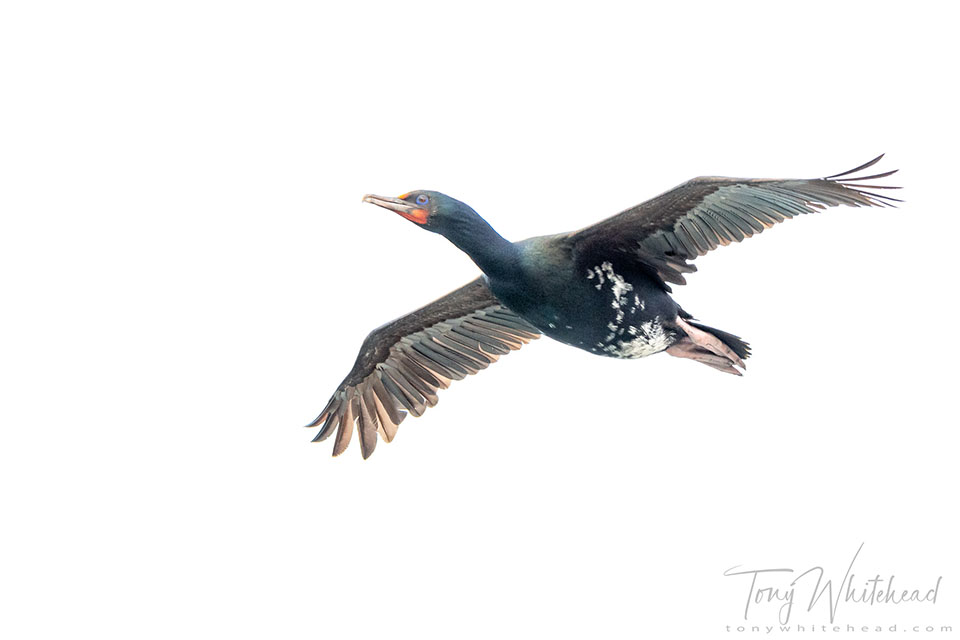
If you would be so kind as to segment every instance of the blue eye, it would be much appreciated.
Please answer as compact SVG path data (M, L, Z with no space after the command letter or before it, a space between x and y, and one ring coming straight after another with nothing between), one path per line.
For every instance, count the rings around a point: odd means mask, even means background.
M426 195L420 194L422 195L418 195L416 199L416 203L420 205L424 205L428 203L429 201L428 197Z

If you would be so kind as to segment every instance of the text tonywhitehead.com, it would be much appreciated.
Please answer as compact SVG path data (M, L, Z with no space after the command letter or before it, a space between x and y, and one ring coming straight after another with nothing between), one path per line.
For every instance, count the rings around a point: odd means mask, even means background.
M730 633L771 634L776 632L795 633L887 633L905 632L926 633L951 633L953 629L951 625L919 625L899 626L895 624L890 626L850 625L804 625L798 624L796 625L726 625L726 631Z

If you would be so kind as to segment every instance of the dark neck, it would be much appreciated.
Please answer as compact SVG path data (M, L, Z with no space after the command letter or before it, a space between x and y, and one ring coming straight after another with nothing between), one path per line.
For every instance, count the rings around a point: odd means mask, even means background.
M488 277L495 279L512 279L519 268L519 254L515 245L501 236L479 215L471 211L472 215L466 216L459 220L457 226L444 234L452 243L468 255Z

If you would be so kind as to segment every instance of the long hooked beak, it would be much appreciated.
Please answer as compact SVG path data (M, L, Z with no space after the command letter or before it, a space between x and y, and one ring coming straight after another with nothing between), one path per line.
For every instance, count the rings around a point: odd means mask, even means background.
M371 203L392 211L415 223L422 225L426 223L429 213L427 210L420 208L401 199L397 198L368 194L363 197L363 202Z

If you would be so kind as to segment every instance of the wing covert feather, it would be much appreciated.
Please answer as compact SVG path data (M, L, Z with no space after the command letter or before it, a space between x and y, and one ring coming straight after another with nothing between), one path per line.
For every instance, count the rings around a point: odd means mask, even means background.
M784 220L834 206L894 206L899 200L876 191L898 187L861 183L891 176L896 170L869 175L855 175L879 162L882 155L850 171L819 179L748 179L717 177L695 178L647 201L591 226L570 234L569 239L579 264L588 267L599 262L611 253L627 254L655 273L669 292L667 283L686 284L683 274L697 271L691 261L720 246L742 241Z

